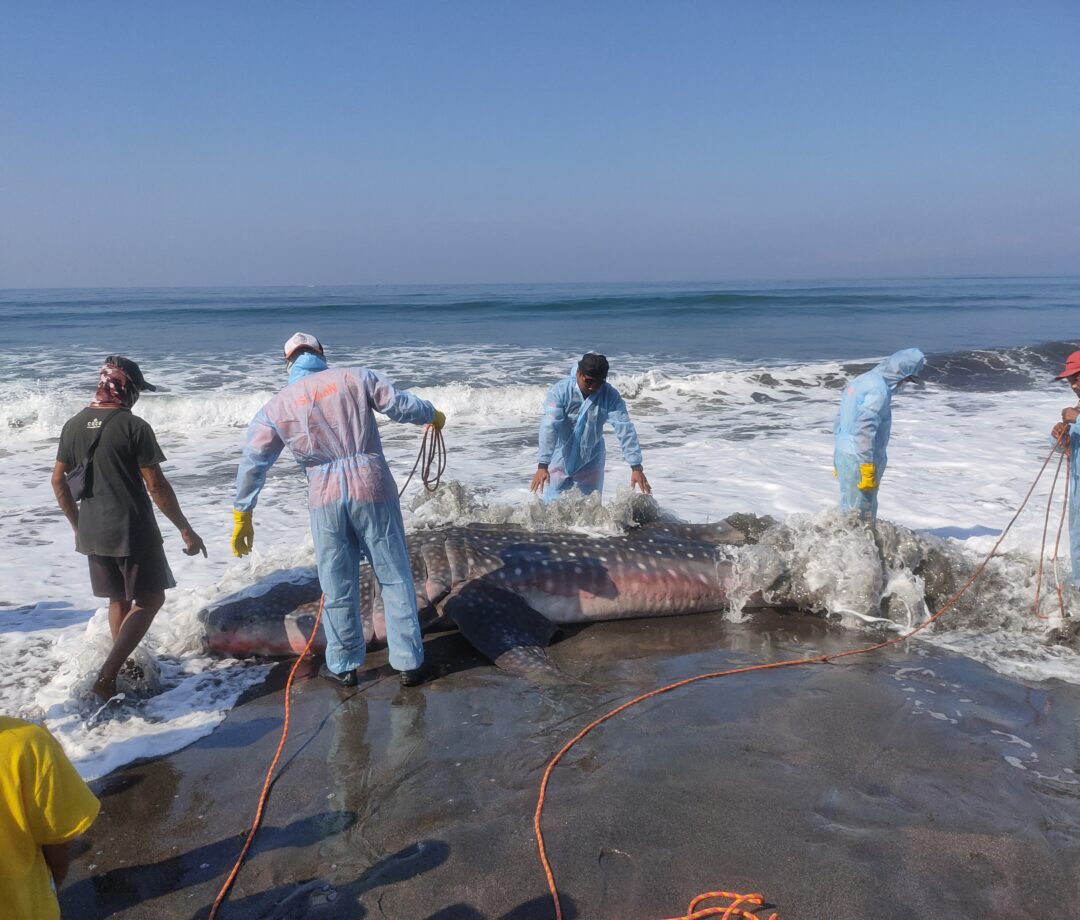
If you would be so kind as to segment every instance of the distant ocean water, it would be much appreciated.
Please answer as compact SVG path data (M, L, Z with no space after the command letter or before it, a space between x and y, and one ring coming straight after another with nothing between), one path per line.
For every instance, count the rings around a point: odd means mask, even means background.
M585 349L605 351L641 436L647 473L663 510L695 522L743 510L785 519L794 514L818 515L835 506L831 426L841 385L883 355L914 344L929 354L928 386L896 397L889 470L881 495L881 515L931 538L948 538L973 559L988 549L1046 455L1048 429L1072 398L1052 377L1080 338L1080 278L958 278L855 283L425 286L0 291L0 320L5 346L0 361L0 531L6 551L0 559L0 711L46 717L87 775L96 775L137 756L174 749L209 730L262 669L210 661L201 654L193 615L204 605L279 570L312 564L302 477L286 456L276 465L258 508L256 553L242 561L229 554L232 478L248 419L285 380L280 345L297 329L319 335L333 364L366 364L432 401L448 415L449 477L459 484L457 499L419 505L414 485L405 498L407 523L468 520L489 509L527 506L540 408L546 390ZM135 408L158 432L182 506L210 548L211 559L186 559L168 522L161 523L177 581L149 641L168 690L131 717L87 729L73 700L100 655L108 629L47 481L61 424L91 398L97 368L110 352L132 356L161 391L144 397ZM1012 602L995 618L954 625L937 639L1011 674L1080 681L1080 664L1071 648L1049 645ZM420 429L386 423L381 430L392 467L401 482L415 458ZM1042 531L1041 513L1024 517L1005 548L1032 573ZM629 477L611 435L605 502L613 503Z
M1035 344L1059 340L1077 304L1077 278L962 278L895 282L748 284L724 286L701 284L294 287L219 289L108 289L0 291L0 317L10 349L112 349L120 346L150 359L191 355L273 353L296 326L306 324L343 349L418 345L519 347L577 352L588 342L612 352L669 360L721 358L770 364L823 359L851 359L892 351L897 341L918 339L927 352L944 353Z

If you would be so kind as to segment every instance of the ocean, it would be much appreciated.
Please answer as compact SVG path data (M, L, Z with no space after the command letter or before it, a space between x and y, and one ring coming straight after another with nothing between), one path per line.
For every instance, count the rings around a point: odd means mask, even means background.
M313 563L303 477L286 456L276 464L256 510L256 550L242 561L230 553L232 481L247 422L286 379L280 345L298 329L319 336L333 365L367 365L431 401L447 414L448 485L431 500L413 483L402 502L408 527L495 519L542 521L527 488L535 467L537 425L545 391L588 349L605 352L639 433L659 512L697 523L744 511L790 523L804 564L822 585L847 583L859 560L837 544L831 427L843 383L897 349L916 345L928 353L927 385L897 394L888 472L880 495L880 515L974 567L1018 507L1049 450L1048 432L1073 395L1052 378L1076 344L1080 278L953 278L836 283L304 287L0 291L0 430L0 524L5 551L0 559L0 712L45 720L86 777L100 776L131 760L170 752L211 731L246 688L264 679L267 665L212 659L203 652L196 613L215 600ZM139 656L165 691L111 718L95 719L80 698L108 646L107 622L48 484L60 428L91 397L102 358L114 353L134 358L160 392L145 394L134 410L153 425L168 460L164 468L191 523L209 545L209 558L186 558L172 525L160 520L176 582ZM1014 527L995 565L995 587L925 638L1019 679L1080 681L1080 653L1061 637L1053 572L1044 575L1042 615L1031 611L1049 485ZM592 533L613 529L625 515L628 472L610 433L604 509L585 504L569 510L563 523ZM400 484L413 464L421 429L387 422L381 428L388 459ZM918 582L890 570L880 591L907 598L910 622L918 619ZM849 598L828 595L838 628L862 629ZM1068 580L1067 549L1057 577Z

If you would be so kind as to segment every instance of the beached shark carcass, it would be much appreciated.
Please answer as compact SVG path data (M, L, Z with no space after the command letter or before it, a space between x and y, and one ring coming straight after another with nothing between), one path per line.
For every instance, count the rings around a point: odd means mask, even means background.
M529 671L545 666L544 649L561 625L613 619L675 615L724 609L734 574L734 547L749 541L746 530L724 521L714 524L650 523L620 535L598 537L581 534L536 532L503 525L457 527L417 531L407 536L422 628L455 625L472 645L504 670ZM280 656L300 653L310 633L321 592L317 577L310 575L296 580L278 580L256 595L232 597L200 612L209 650L230 655ZM361 573L361 609L369 648L385 644L385 627L377 583L366 564ZM313 647L320 652L324 645L321 626Z

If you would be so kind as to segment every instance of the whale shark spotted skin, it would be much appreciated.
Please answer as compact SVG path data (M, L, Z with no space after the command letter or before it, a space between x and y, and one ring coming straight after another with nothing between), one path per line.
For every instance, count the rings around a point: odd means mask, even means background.
M560 625L626 618L676 615L724 609L733 575L734 547L749 541L745 533L727 522L706 525L651 523L619 536L597 537L573 533L542 533L500 525L444 528L410 533L407 538L422 628L455 625L471 644L501 668L518 671L543 670L547 665L544 650ZM280 656L300 653L310 635L320 595L318 578L310 574L298 580L275 582L259 595L232 597L200 612L209 650L235 656ZM361 571L361 608L368 648L385 644L385 625L381 599L369 566ZM320 627L313 648L321 652L326 644Z

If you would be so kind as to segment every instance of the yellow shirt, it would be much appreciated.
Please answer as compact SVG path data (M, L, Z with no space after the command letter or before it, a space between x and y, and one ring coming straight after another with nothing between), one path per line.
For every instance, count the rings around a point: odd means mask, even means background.
M97 816L100 804L67 758L58 742L44 728L19 719L0 716L0 906L0 912L13 920L59 920L60 911L50 872L43 856L42 846L68 842L85 832Z

